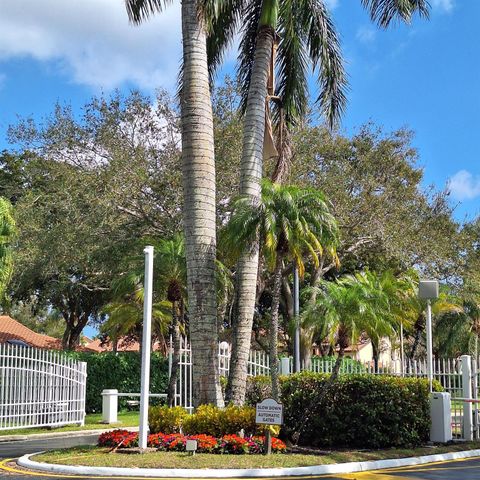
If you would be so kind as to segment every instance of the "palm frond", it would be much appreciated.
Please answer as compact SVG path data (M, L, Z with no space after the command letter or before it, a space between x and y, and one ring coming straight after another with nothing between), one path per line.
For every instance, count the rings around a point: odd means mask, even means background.
M398 20L408 23L410 22L415 13L417 13L422 17L428 18L430 13L430 3L426 0L362 0L362 5L369 11L371 19L383 28L387 28L393 21Z
M165 6L173 2L170 0L125 0L125 5L127 12L128 17L131 22L135 24L139 24L157 13L162 12Z

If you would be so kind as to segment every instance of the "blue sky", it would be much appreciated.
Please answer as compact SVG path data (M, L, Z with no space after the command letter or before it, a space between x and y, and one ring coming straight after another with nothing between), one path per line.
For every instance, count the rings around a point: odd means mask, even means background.
M425 185L434 184L441 190L450 180L452 204L457 205L456 215L460 220L477 216L480 211L480 166L475 141L480 129L480 45L475 35L480 17L480 3L476 0L431 0L432 14L429 21L416 18L410 26L398 25L385 32L373 26L358 0L327 0L341 36L350 80L349 105L341 128L349 134L369 119L389 130L405 126L415 130L414 144L419 150L421 164L425 169ZM70 0L66 3L55 0L2 0L0 7L0 149L8 147L5 136L6 128L20 116L32 116L39 119L51 111L55 102L70 103L76 111L94 94L120 89L138 88L151 94L156 86L174 89L181 50L179 6L174 5L141 27L128 26L122 0ZM235 54L232 50L224 68L225 72L233 72Z

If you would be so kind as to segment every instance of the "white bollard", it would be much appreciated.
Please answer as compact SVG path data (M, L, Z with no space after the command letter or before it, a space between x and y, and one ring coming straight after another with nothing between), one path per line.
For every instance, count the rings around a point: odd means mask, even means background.
M460 357L462 373L462 396L466 399L472 399L472 384L471 380L472 376L471 356L467 355L463 355ZM473 419L472 404L469 402L463 402L463 434L464 440L470 441L473 440Z
M102 423L110 424L118 422L118 390L114 389L106 389L102 391Z

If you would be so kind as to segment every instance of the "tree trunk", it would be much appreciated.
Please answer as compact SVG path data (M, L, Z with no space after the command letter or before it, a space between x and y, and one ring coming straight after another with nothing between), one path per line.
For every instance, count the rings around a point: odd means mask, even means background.
M261 28L258 33L251 82L247 100L246 110L243 133L243 142L241 168L240 191L241 195L249 195L254 202L260 198L261 193L260 182L263 171L263 148L265 129L265 105L267 93L267 86L274 36L274 32L269 28ZM237 307L237 317L234 323L230 369L226 395L227 399L237 405L243 405L245 398L247 371L247 364L250 348L255 302L259 255L258 241L253 244L251 249L243 254L238 261L236 273Z
M345 351L342 345L339 349L338 356L333 369L331 375L328 382L332 383L338 378L343 360Z
M379 363L379 343L378 345L375 341L371 340L372 348L372 353L374 365L374 369L375 373L378 373Z
M78 316L75 312L67 312L62 315L66 321L66 328L62 338L62 346L63 350L74 350L80 345L81 335L83 330L87 324L90 315L85 312Z
M410 355L410 360L413 360L415 356L417 348L419 346L422 334L425 327L425 320L423 314L420 314L415 324L415 336Z
M216 255L216 204L213 120L207 61L205 26L197 7L198 2L194 0L182 0L183 73L181 95L182 153L182 164L184 199L184 227L185 233L190 326L190 339L192 347L193 371L193 400L194 406L211 403L223 407L223 399L219 379L217 352L218 336L217 322L215 261Z
M168 388L167 395L167 402L170 407L174 406L175 402L175 389L177 384L178 374L178 368L180 360L180 337L179 324L177 314L176 302L172 302L172 332L173 350L171 371Z
M277 256L274 274L274 283L272 293L272 297L271 318L269 336L269 349L270 369L270 373L272 384L272 398L279 402L279 378L278 345L279 308L281 290L282 276L282 255L277 252Z

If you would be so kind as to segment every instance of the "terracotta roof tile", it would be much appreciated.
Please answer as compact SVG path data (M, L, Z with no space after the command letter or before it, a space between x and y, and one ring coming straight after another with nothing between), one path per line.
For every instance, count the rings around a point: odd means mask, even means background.
M53 349L58 350L62 349L61 340L45 335L36 333L17 321L8 316L0 316L0 344L5 343L10 340L20 340L33 347L45 349Z

